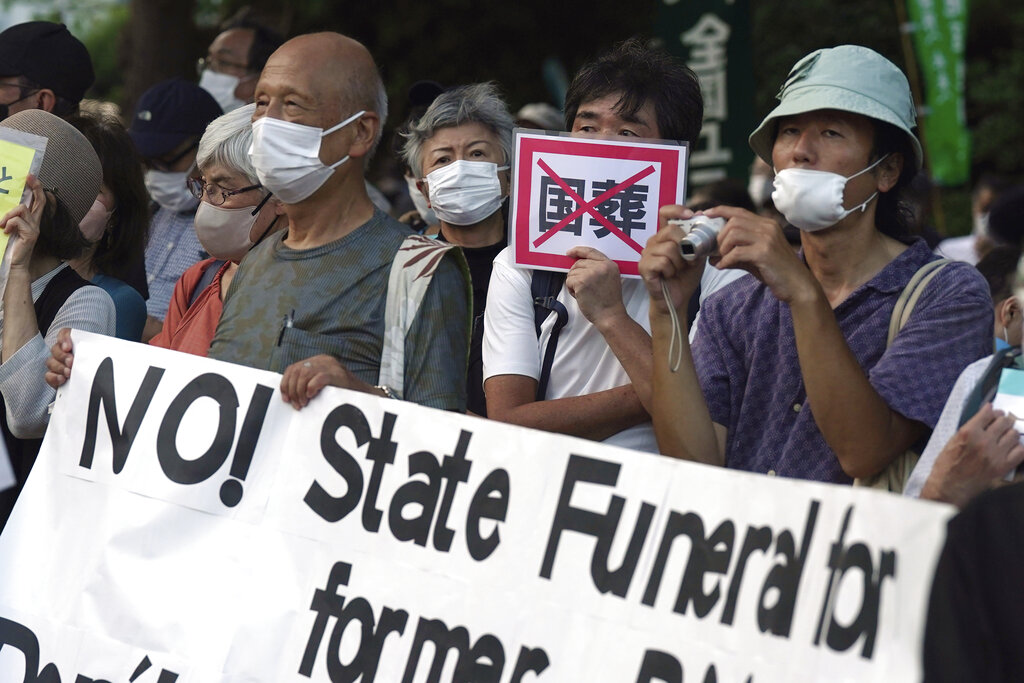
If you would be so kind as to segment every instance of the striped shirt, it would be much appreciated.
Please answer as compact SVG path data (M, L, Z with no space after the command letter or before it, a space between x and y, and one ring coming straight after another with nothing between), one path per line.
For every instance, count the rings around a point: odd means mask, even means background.
M332 355L363 382L377 385L383 344L385 302L391 265L396 251L410 230L378 210L368 222L340 239L313 249L295 250L283 245L283 232L267 239L247 255L240 265L224 303L222 316L209 351L209 357L281 373L291 364L318 354ZM470 305L463 273L455 259L446 256L439 266L406 339L404 399L424 405L447 410L464 411Z
M44 378L46 361L50 356L50 348L55 343L60 329L66 327L113 336L115 329L115 308L110 296L98 286L85 286L73 292L58 311L46 334L37 334L0 365L0 391L3 395L10 429L15 436L21 438L37 438L43 435L49 418L47 407L55 399L55 390L46 385ZM31 294L33 302L38 299L47 285L68 264L62 264L31 283ZM3 328L3 311L0 307L0 334Z
M153 215L150 228L150 235L145 254L146 273L150 296L146 304L148 315L161 321L165 318L176 282L189 267L208 256L201 246L193 228L194 210L178 213L160 207Z

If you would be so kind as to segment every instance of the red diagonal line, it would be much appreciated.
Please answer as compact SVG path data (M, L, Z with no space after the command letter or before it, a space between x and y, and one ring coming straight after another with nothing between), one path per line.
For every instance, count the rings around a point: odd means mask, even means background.
M534 247L538 247L584 212L588 212L611 232L638 253L642 252L642 246L620 230L612 223L596 211L595 207L624 189L636 183L654 172L654 165L650 166L601 194L587 203L564 182L550 167L544 160L540 159L537 164L578 204L578 208L549 229L534 241Z

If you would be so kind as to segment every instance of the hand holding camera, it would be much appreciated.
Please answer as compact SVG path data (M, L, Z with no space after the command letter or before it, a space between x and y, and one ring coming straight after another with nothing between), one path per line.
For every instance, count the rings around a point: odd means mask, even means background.
M726 224L725 218L714 218L703 215L696 215L689 219L675 219L667 221L669 225L679 226L685 234L679 245L680 252L684 260L691 261L704 257L715 255L718 250L717 237Z

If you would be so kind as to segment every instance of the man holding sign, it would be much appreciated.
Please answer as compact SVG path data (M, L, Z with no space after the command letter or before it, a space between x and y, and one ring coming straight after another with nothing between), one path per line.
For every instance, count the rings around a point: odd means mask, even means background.
M591 246L574 246L565 253L574 260L556 297L568 316L555 349L546 392L538 397L538 387L542 382L542 358L550 343L554 315L537 332L531 286L532 271L516 267L511 249L506 249L495 260L486 308L483 356L488 415L494 419L653 452L657 450L646 407L650 396L651 356L646 299L641 281L621 278L619 266L605 252ZM688 68L661 52L650 50L637 41L628 41L579 71L567 93L565 110L568 129L576 134L696 141L699 135L703 109L698 80ZM599 224L590 228L591 213L579 219L589 234L603 235L609 246L633 231L594 218ZM707 295L741 273L726 276L711 268L701 296ZM619 196L618 218L630 209L629 197ZM638 193L635 183L619 189L626 195ZM574 221L571 208L564 218ZM571 232L572 225L558 231Z

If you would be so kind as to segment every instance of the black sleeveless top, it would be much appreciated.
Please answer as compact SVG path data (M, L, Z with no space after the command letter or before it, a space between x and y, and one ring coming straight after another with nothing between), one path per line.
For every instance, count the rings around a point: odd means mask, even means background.
M16 486L0 493L0 531L6 523L14 504L35 461L43 439L21 439L12 435L8 426L4 399L0 394L0 425L16 478ZM56 274L50 281L34 304L38 326L44 337L57 313L71 295L80 288L91 284L82 278L70 267L66 267ZM45 372L42 366L38 371Z

